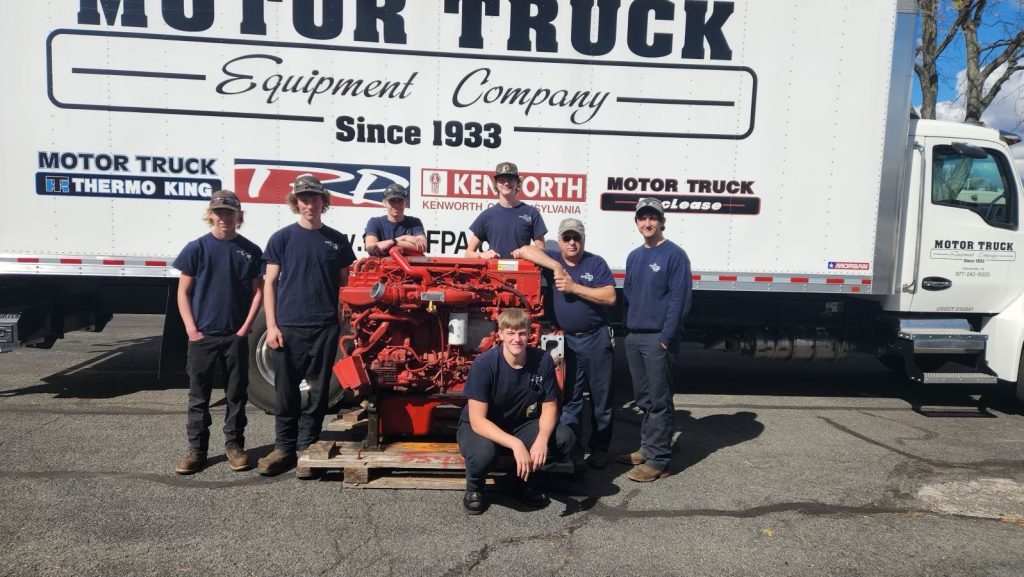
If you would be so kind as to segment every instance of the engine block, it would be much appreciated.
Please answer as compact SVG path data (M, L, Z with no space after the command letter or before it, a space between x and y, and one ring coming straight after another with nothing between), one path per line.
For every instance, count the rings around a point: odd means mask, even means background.
M369 399L380 415L379 434L423 435L429 433L432 409L444 405L462 407L461 392L474 357L497 344L497 316L508 307L520 307L531 317L530 345L541 345L543 304L540 269L529 261L408 256L393 248L388 258L367 257L352 265L347 285L340 290L343 335L339 344L342 358L333 367L341 387L352 397Z

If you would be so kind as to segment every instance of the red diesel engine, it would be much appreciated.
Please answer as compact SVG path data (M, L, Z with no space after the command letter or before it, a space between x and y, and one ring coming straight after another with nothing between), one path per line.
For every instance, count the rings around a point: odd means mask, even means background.
M532 318L530 345L542 346L542 326L537 320L543 313L540 270L530 262L518 260L492 260L413 256L407 257L395 248L387 258L363 258L352 266L347 286L340 289L343 333L340 344L342 358L334 367L334 373L348 394L368 400L369 444L378 444L386 436L419 436L433 432L437 420L457 415L465 401L461 394L473 357L497 344L497 317L505 308L520 307ZM560 338L554 337L556 345L560 348Z

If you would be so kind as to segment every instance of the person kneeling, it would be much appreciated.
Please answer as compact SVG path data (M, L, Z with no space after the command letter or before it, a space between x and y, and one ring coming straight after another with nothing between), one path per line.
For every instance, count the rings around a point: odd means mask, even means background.
M507 487L511 495L528 506L538 508L547 505L547 497L530 486L531 474L549 467L565 458L574 444L574 435L570 429L558 423L558 393L553 359L545 351L527 345L530 321L523 309L513 308L503 311L498 318L498 330L501 344L479 355L472 364L463 393L469 401L463 411L457 435L458 443L466 464L466 492L462 503L469 514L481 514L486 508L482 489L501 447L512 452L515 459L515 476Z

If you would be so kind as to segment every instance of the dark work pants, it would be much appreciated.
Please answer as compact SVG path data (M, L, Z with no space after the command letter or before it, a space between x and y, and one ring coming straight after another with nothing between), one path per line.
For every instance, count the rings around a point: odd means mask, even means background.
M466 462L466 481L467 491L481 491L497 456L501 454L511 454L510 450L497 444L473 431L470 423L461 423L457 433L457 439L461 453ZM565 425L557 424L549 440L547 460L541 470L547 470L567 456L571 450L574 443L573 432ZM539 419L532 419L510 432L522 441L529 451L539 431Z
M209 428L212 423L209 408L215 369L220 366L223 374L227 412L223 429L226 446L244 448L244 429L247 423L245 408L248 398L248 338L234 335L218 336L210 335L198 341L189 341L187 350L186 369L189 380L188 407L186 428L189 450L207 452L209 441Z
M323 327L280 327L285 343L284 348L271 350L276 398L275 416L276 424L275 448L290 452L302 450L318 440L329 401L329 387L338 344L339 330L337 324ZM309 399L305 408L301 407L300 383L304 378L309 386Z
M612 431L613 400L611 383L613 354L608 326L604 325L597 329L580 335L565 334L565 401L559 421L571 429L576 439L575 454L584 453L582 429L583 398L584 388L589 389L592 408L590 416L591 428L589 447L591 451L607 452L611 441Z
M639 450L647 457L647 464L659 470L665 470L671 458L671 445L674 411L670 353L662 347L657 333L631 333L625 338L626 356L632 380L635 400L643 415L641 426L641 445Z

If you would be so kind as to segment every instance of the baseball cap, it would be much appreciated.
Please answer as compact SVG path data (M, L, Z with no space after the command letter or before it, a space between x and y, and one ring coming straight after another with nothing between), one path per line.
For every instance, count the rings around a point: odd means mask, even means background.
M577 232L581 237L585 237L585 231L584 224L580 220L572 218L568 218L561 221L558 228L558 234L560 238L565 232Z
M240 201L234 192L229 190L219 190L212 193L208 207L211 210L223 208L235 211L241 211L241 206Z
M659 218L664 216L664 208L662 203L659 199L650 197L639 198L636 206L635 213L639 214L641 210L649 209L655 212Z
M512 176L519 179L520 177L517 165L511 162L501 162L496 165L495 172L495 177L502 176Z
M296 195L304 193L314 193L323 195L327 194L326 190L317 178L310 174L300 174L292 184L292 192Z
M400 198L408 202L410 194L406 187L396 183L389 184L385 190L383 199L386 201L392 198Z

